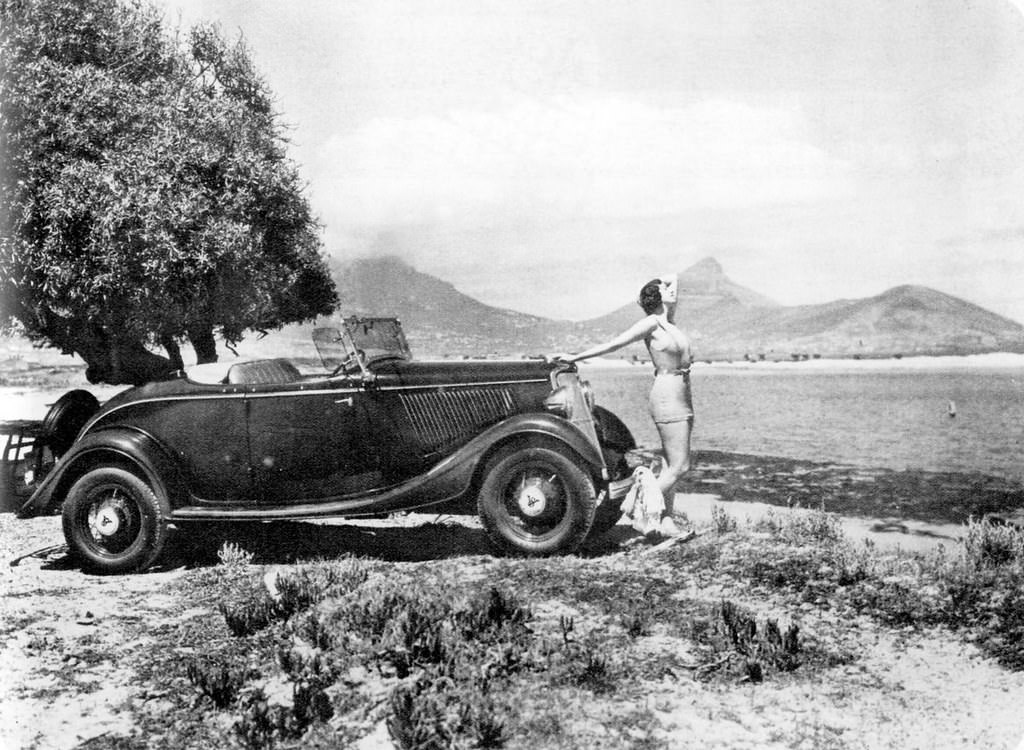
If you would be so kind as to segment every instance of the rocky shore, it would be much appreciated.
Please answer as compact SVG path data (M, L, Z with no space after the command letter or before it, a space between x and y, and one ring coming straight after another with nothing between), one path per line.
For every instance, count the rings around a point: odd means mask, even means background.
M678 491L715 494L724 502L755 502L778 506L819 509L847 516L918 521L937 524L958 524L992 515L1007 516L1024 507L1024 484L979 473L932 472L919 470L894 470L766 456L758 456L716 451L697 451L694 467L677 486Z

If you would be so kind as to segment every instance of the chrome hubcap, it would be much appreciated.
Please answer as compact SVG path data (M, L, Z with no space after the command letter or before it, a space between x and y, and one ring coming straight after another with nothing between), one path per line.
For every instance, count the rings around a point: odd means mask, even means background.
M97 532L101 535L107 537L111 536L117 533L121 524L119 515L116 509L107 504L97 509L95 524Z
M129 501L120 488L105 488L89 507L86 520L88 531L94 542L104 548L114 548L131 541L125 537L132 536L133 518Z
M550 480L539 477L523 478L516 497L519 510L522 515L529 518L535 518L544 514L555 491L551 483L556 477L552 476Z

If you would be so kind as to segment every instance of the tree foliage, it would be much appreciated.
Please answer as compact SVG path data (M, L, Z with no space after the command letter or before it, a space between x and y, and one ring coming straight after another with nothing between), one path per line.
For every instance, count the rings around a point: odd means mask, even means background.
M0 0L0 283L0 317L17 321L31 339L84 357L91 382L139 382L180 366L179 343L191 342L200 362L216 360L215 334L233 345L250 330L263 331L331 312L337 299L321 250L319 234L295 166L286 156L286 140L269 92L241 41L228 43L217 26L198 26L181 35L167 31L159 11L139 0ZM154 346L163 346L168 357L152 355Z

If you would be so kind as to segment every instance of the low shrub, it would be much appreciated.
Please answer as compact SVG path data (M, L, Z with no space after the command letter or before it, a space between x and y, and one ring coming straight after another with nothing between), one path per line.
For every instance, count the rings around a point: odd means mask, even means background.
M193 660L186 666L186 674L190 682L219 709L227 708L233 704L248 679L253 676L252 671L218 660Z
M795 508L785 511L776 511L772 508L755 524L755 529L768 532L783 539L791 544L800 545L804 544L825 545L843 541L844 535L840 518L835 514L826 512L823 508L814 510Z
M983 520L979 521L972 518L967 522L965 534L961 543L967 564L978 569L1024 563L1024 530L1010 525L993 523Z
M796 593L802 600L830 607L848 607L896 627L921 627L942 626L962 633L1009 669L1024 669L1024 531L1010 526L971 520L965 527L964 537L951 552L940 546L930 554L882 553L867 545L858 550L848 543L829 522L812 513L804 516L770 516L762 527L787 545L763 544L732 561L747 579Z
M594 643L589 643L570 649L571 656L567 666L567 674L570 684L597 694L607 694L615 691L617 684L616 674L612 667L611 662L601 645Z
M274 745L276 738L287 736L287 713L283 706L271 706L262 689L256 689L245 692L240 701L241 714L232 726L235 735L242 746L251 750L259 750Z
M484 635L492 635L508 628L517 629L521 628L533 617L529 609L518 604L512 596L492 586L486 594L471 601L468 608L456 614L456 619L461 624L463 634L468 638L479 638Z
M732 648L743 658L746 677L753 682L759 682L764 678L765 667L786 672L795 670L801 663L800 656L799 627L795 624L790 624L783 633L775 619L767 619L760 628L755 617L729 600L723 600L718 610L720 627Z
M447 705L439 697L436 692L420 689L413 686L399 689L392 692L389 701L389 711L386 722L389 734L396 746L402 750L423 750L433 748L446 748L452 745L456 727L452 726Z
M284 574L276 577L278 616L285 619L296 613L309 608L331 596L342 596L361 587L369 577L369 570L366 565L353 558L344 560L304 565L290 570Z
M244 687L239 690L238 706L241 712L233 725L234 734L244 747L254 749L274 746L279 740L292 740L302 737L311 726L329 721L334 715L334 705L327 691L338 679L338 671L332 657L317 650L278 649L278 661L291 683L291 703L270 702L261 687Z
M634 611L619 616L620 625L631 638L637 638L650 635L652 631L652 624L650 616L646 612Z
M479 748L502 748L509 738L509 708L500 705L487 691L452 690L442 681L429 674L410 685L404 685L391 693L386 726L396 747L406 750L440 749L467 745Z
M248 591L241 599L227 602L219 602L218 607L230 632L237 637L244 637L249 636L266 628L278 618L278 609L274 601L262 590Z
M719 505L712 506L712 521L711 526L714 533L721 535L737 531L738 524L735 518Z

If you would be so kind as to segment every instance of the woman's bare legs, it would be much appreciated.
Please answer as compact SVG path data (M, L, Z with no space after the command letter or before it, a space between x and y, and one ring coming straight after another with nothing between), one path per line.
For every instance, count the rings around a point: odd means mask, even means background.
M671 517L674 509L674 487L681 476L691 468L691 452L690 447L692 427L692 420L687 419L668 423L656 423L665 455L665 461L657 478L658 483L665 500L666 510L666 515Z

